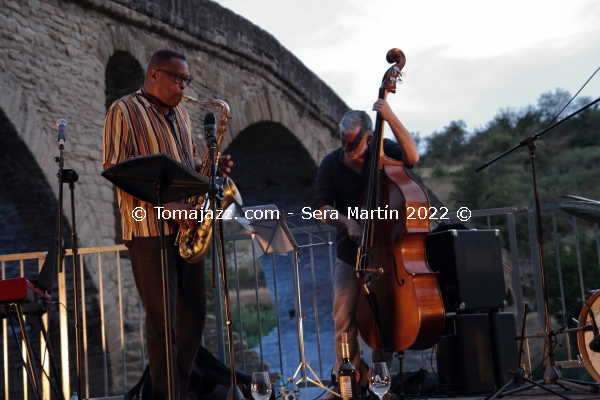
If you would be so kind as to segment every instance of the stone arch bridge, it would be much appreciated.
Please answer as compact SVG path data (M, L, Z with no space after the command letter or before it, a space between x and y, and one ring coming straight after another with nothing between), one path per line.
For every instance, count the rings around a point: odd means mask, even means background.
M55 120L65 117L69 122L65 155L67 166L79 172L78 210L79 236L83 246L109 245L114 241L113 188L100 176L102 128L106 108L113 100L138 88L149 56L158 49L170 48L186 54L194 80L185 93L199 99L219 98L229 102L233 115L224 144L225 149L238 140L242 149L248 146L260 147L264 143L277 150L273 142L281 142L284 147L295 147L294 158L315 167L326 153L336 146L337 123L348 108L334 92L269 34L241 17L209 0L74 0L3 0L0 12L0 109L10 132L2 135L16 135L24 143L32 158L26 162L38 165L53 192L57 192L55 176L56 135ZM252 160L252 164L264 166L264 170L253 168L264 176L255 179L269 181L270 160L282 155L262 152L262 157ZM186 104L197 132L201 132L204 113L218 110ZM246 162L241 151L233 176L246 186L244 171ZM252 143L245 143L242 132L256 132ZM15 151L3 146L2 153ZM204 139L196 139L200 147Z
M115 205L115 189L101 176L103 120L107 107L116 99L137 89L143 80L143 72L150 55L159 49L168 48L185 54L194 80L185 93L199 99L220 98L229 103L233 113L223 147L236 156L233 177L249 205L274 203L284 207L310 205L317 164L337 143L337 122L349 108L333 91L269 34L238 15L208 0L0 0L0 162L2 166L0 198L0 254L47 250L53 238L58 189L55 177L57 166L53 160L57 153L55 121L61 117L68 120L65 156L66 167L78 171L80 178L75 188L79 247L112 245L119 242L119 220ZM219 111L187 104L196 132L201 132L204 113ZM86 270L86 285L97 286L98 276L93 270ZM107 321L116 311L116 304L106 304ZM71 216L65 200L66 224ZM203 139L195 139L199 147L204 145Z

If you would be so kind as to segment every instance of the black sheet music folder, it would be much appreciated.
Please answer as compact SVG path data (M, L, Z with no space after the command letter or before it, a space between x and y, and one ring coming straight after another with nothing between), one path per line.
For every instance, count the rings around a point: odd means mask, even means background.
M206 193L208 189L208 179L187 167L166 154L159 153L129 159L114 165L103 171L101 175L129 194L143 201L158 205L158 181L162 184L163 196L163 203L166 203Z

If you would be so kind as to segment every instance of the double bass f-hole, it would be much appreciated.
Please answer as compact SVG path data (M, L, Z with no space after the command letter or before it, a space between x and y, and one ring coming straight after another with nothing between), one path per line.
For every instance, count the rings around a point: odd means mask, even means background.
M402 278L399 278L398 273L397 265L395 256L391 253L387 256L390 257L393 261L394 265L393 272L394 270L394 275L396 282L397 285L401 287L402 286L404 286L405 282L406 281Z

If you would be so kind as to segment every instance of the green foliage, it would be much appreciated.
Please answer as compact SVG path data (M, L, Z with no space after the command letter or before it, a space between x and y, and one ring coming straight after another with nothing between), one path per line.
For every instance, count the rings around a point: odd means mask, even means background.
M241 313L243 332L243 338L246 342L249 348L253 348L257 346L259 342L259 332L258 328L259 324L256 304L241 304ZM271 303L266 304L262 303L259 305L260 313L260 324L262 336L265 336L276 327L276 316L273 307ZM232 305L233 330L240 333L239 324L238 310L236 305Z
M436 162L433 166L432 172L432 176L435 177L442 177L446 176L446 172L442 163L440 162Z
M254 272L253 268L238 268L238 275L240 285L243 283L254 282L255 280ZM235 271L232 267L229 272L230 284L235 284ZM258 268L257 273L258 281L264 281L265 277L262 268Z
M485 128L472 133L466 132L466 124L461 120L452 122L441 132L435 132L425 139L427 151L422 155L420 165L426 167L432 167L434 176L443 176L445 165L462 165L462 168L453 173L454 190L451 195L452 207L466 206L473 209L478 209L530 204L534 203L530 154L525 145L477 174L475 168L518 144L527 137L545 128L570 99L570 93L558 88L554 93L549 92L541 95L537 107L529 106L518 111L514 109L502 109ZM560 194L569 194L596 199L600 199L600 109L595 105L542 136L536 142L536 169L541 203L558 202ZM572 102L560 116L565 116L589 102L585 97Z
M276 326L276 316L271 302L259 302L258 308L254 300L249 304L240 304L243 340L247 342L248 348L253 348L257 346L259 342L258 317L258 309L260 309L260 323L262 336L265 336L273 330ZM210 279L210 268L205 268L205 275L207 302L207 313L211 315L215 315L215 303L214 294ZM255 283L254 271L252 267L238 268L238 276L240 284L247 283ZM231 304L231 312L233 323L233 331L240 333L240 313L236 304ZM228 268L228 280L230 291L235 290L236 284L236 276L234 268ZM260 267L257 272L258 278L258 282L265 282L264 273ZM207 258L206 266L210 265L210 259ZM225 310L223 310L223 318L225 321Z
M432 135L425 139L426 143L426 150L425 157L429 160L440 162L443 162L460 156L465 149L465 144L467 140L467 134L465 121L460 120L458 121L452 121L449 126L445 127L442 132L434 132Z

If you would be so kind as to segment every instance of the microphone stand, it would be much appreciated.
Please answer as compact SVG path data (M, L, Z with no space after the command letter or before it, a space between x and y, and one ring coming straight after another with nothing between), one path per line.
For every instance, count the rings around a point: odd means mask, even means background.
M211 166L210 172L208 198L212 213L212 227L213 231L212 242L212 286L215 287L216 283L214 279L218 261L219 264L223 286L228 345L231 374L231 386L227 396L227 400L246 400L237 384L236 369L235 364L233 340L233 323L231 320L231 312L226 261L226 255L224 237L223 220L216 218L218 210L222 210L222 201L224 198L223 182L222 178L217 178L217 149L218 147L215 129L206 129L205 133Z
M535 201L536 214L537 242L541 273L541 278L545 317L545 331L530 337L544 337L544 359L544 378L537 383L548 385L556 385L564 388L568 386L587 391L597 393L599 386L597 383L589 383L590 387L586 387L566 379L563 379L559 369L556 367L553 349L556 342L555 337L557 333L565 332L564 330L552 331L547 290L547 284L543 250L541 210L537 182L535 159L536 140L542 135L568 120L597 103L600 102L599 98L559 121L537 133L525 139L515 146L477 168L475 171L479 172L495 162L521 147L527 146L530 154ZM533 385L526 385L522 387L502 393L504 395L510 394L530 388Z
M56 235L56 249L58 270L59 274L63 272L63 259L64 255L63 250L62 226L63 208L63 183L68 183L70 192L71 220L72 242L73 291L74 303L75 333L76 385L76 394L78 399L83 399L83 383L82 378L83 374L82 370L83 366L82 335L82 324L79 301L80 285L78 250L76 227L74 185L78 180L78 173L72 169L64 169L64 131L66 124L65 120L60 120L56 123L59 130L59 146L58 144L59 155L54 160L58 163L59 167L57 175L59 185L58 202L57 228ZM60 121L64 121L64 126L59 127Z

